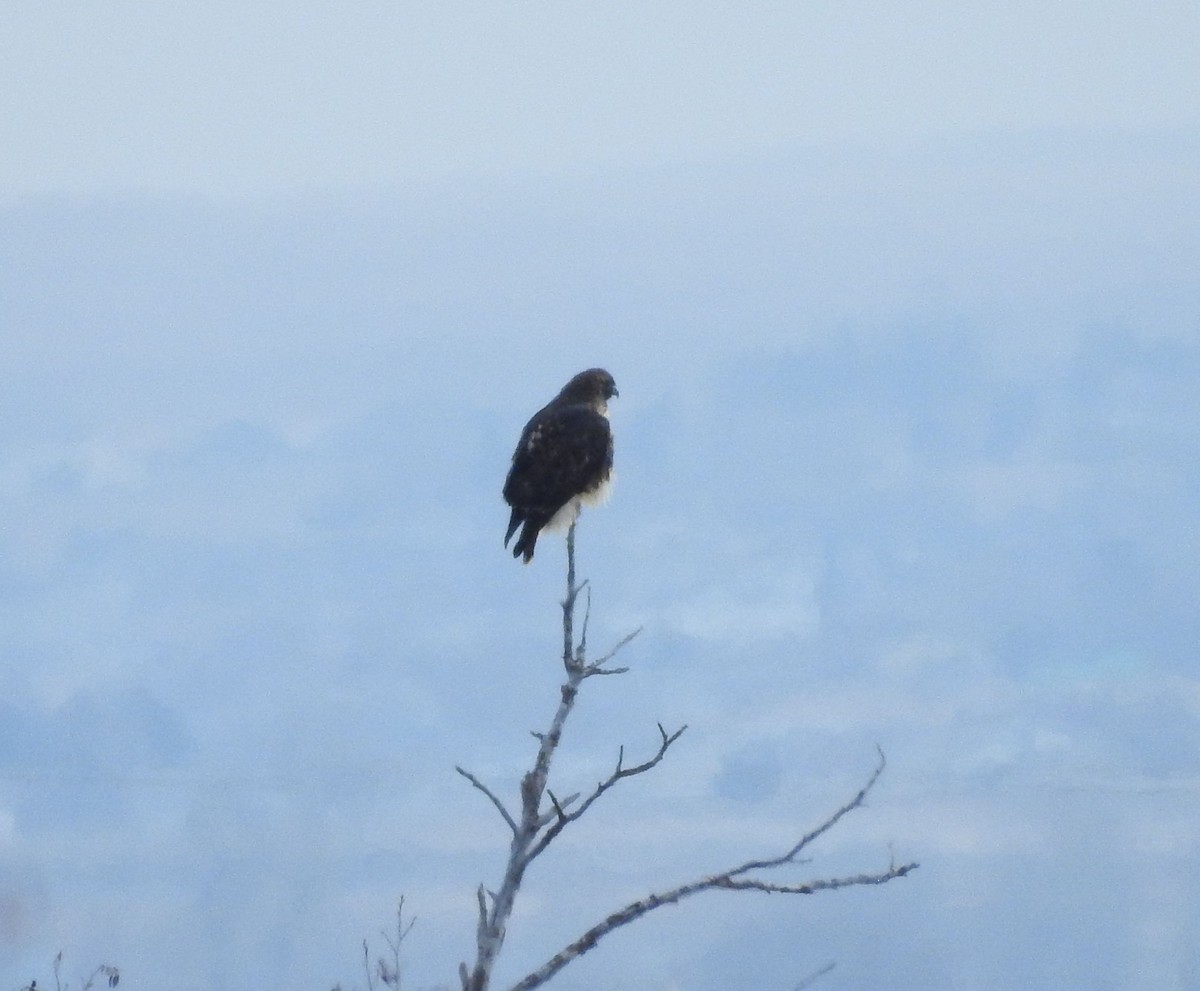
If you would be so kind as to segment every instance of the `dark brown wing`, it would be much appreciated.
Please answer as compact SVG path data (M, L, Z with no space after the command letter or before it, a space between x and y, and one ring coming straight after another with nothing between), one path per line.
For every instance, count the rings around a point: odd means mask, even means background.
M551 405L536 414L526 426L513 456L512 464L502 494L513 510L505 538L506 546L519 525L525 524L513 556L524 554L529 560L538 532L572 498L595 489L609 476L612 463L612 436L608 420L589 406L577 405L555 407Z

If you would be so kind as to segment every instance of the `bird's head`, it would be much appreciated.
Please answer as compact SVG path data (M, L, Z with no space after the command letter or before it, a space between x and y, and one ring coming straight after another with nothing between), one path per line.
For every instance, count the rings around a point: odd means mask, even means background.
M606 409L608 400L619 395L613 377L607 370L600 368L592 368L579 373L572 378L560 392L560 397L573 403L588 404L601 411Z

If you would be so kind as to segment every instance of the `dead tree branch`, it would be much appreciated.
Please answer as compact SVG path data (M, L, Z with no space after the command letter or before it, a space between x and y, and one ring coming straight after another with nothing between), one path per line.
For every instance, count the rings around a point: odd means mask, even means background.
M395 938L382 929L380 934L388 946L390 953L390 960L380 955L372 966L370 949L367 940L363 939L363 965L366 978L368 991L374 991L381 984L385 987L400 991L401 987L401 951L403 943L415 924L416 917L411 918L406 925L403 912L405 898L402 894L398 902Z
M567 813L560 809L555 823L542 836L532 852L532 856L538 855L562 830L568 823L578 820L600 796L622 779L644 773L657 765L664 757L668 749L682 734L686 729L686 725L669 735L660 723L658 727L661 737L660 745L655 755L648 760L634 767L628 768L623 767L624 747L620 747L616 767L607 779L598 783L594 790L574 811Z
M878 763L868 780L853 798L804 835L786 852L776 857L748 861L729 869L632 902L595 925L537 969L511 987L509 991L529 991L542 985L564 967L592 948L609 933L634 921L657 908L677 903L688 896L711 890L756 891L786 894L810 894L853 886L880 885L907 875L920 865L914 862L899 865L891 864L887 870L876 873L812 880L799 884L782 884L758 877L748 876L751 872L769 870L800 862L799 856L811 843L830 829L849 812L860 807L882 772L886 762L881 749Z
M473 965L459 963L461 991L488 991L494 966L505 941L507 925L527 869L571 823L579 819L619 781L649 772L659 764L687 727L668 732L660 723L658 749L643 762L626 767L624 749L620 748L614 769L581 800L577 792L560 801L548 786L550 767L583 681L592 676L624 673L628 668L606 666L640 631L629 634L598 660L588 661L586 640L590 613L589 590L578 643L575 638L575 610L579 593L589 586L586 581L576 585L574 550L575 524L567 533L567 589L562 603L564 679L557 707L547 731L532 733L539 746L532 767L519 782L520 812L514 815L488 786L462 767L455 769L494 804L512 833L507 863L500 887L493 892L480 885L477 890L476 956ZM861 807L887 764L881 748L876 768L855 795L778 856L752 860L637 900L614 912L511 987L510 991L527 991L539 987L613 931L640 918L650 911L705 891L722 890L801 895L855 886L878 885L903 877L918 867L917 863L894 864L879 872L808 880L800 883L763 876L766 872L805 862L800 855L851 811Z
M504 942L507 923L526 870L571 821L578 819L597 799L619 781L654 769L686 727L669 734L659 725L661 741L655 756L633 767L624 767L622 750L615 769L575 810L567 811L580 797L575 793L560 802L548 788L550 766L583 681L590 676L623 673L627 668L604 668L637 633L629 634L597 662L588 662L586 654L587 627L590 616L590 593L588 599L578 644L575 639L574 620L577 598L588 582L576 583L573 524L567 533L567 587L563 605L563 662L567 678L561 687L559 703L547 731L533 733L539 745L533 766L520 783L520 815L513 816L490 788L461 767L456 770L493 803L512 832L509 855L502 883L488 904L482 885L478 890L478 917L476 931L476 957L473 968L461 963L459 970L462 991L487 991L494 965ZM544 800L549 799L549 808L543 809Z

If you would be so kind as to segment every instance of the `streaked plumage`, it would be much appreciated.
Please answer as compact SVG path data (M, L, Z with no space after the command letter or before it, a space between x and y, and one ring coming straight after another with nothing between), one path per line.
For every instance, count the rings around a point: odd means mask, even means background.
M528 421L517 445L502 494L512 510L504 542L506 547L518 527L522 527L512 554L530 562L539 533L568 526L576 519L581 505L591 505L605 501L612 474L613 444L607 413L607 401L618 394L612 377L605 369L593 368L575 375L554 398Z

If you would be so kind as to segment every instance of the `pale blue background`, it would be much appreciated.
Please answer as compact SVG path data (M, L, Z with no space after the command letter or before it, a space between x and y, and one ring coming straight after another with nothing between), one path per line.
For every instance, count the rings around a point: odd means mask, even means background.
M602 363L617 376L615 499L582 522L580 569L594 581L596 646L644 624L625 677L588 684L559 763L558 792L585 788L609 770L617 748L651 753L660 721L691 726L662 768L613 792L530 872L498 977L516 979L610 910L653 889L782 848L854 792L882 744L892 762L869 807L825 840L795 880L920 859L920 872L888 887L800 899L710 895L661 912L613 937L555 982L562 989L786 989L831 959L822 988L1168 990L1200 987L1200 134L1200 16L1194 3L790 4L6 3L0 19L0 989L21 987L63 949L69 978L102 960L122 967L122 989L323 988L357 982L360 939L386 925L401 891L419 919L406 956L410 989L447 984L471 949L475 884L497 884L506 840L496 813L451 770L461 762L511 794L555 703L562 541L547 539L529 569L502 552L501 478L523 420L579 368Z

